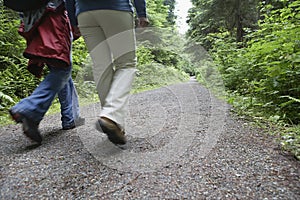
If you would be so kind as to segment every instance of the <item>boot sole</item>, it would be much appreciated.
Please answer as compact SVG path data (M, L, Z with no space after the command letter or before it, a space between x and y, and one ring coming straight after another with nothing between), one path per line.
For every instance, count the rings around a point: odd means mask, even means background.
M100 119L98 119L96 123L96 129L101 132L105 133L108 137L108 138L112 143L117 144L123 145L127 142L125 137L124 134L121 133L121 130L117 130L113 129L107 127L106 122L102 122L104 121Z

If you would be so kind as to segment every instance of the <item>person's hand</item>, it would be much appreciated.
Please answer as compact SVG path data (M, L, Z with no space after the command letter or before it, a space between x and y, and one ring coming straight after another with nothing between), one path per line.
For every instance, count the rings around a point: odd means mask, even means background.
M79 28L76 26L72 26L73 41L78 40L76 39L80 38L81 34Z
M138 28L144 28L148 26L149 25L149 21L147 17L139 17L138 20Z

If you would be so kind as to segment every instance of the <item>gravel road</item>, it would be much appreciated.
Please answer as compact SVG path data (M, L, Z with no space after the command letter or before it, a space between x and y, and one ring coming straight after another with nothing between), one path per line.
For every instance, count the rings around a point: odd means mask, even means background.
M100 104L93 104L81 108L82 115L86 118L86 124L69 131L60 130L60 114L46 116L41 125L41 131L44 139L41 146L34 146L22 133L21 125L12 125L0 128L0 199L6 200L13 199L149 199L293 199L300 199L300 162L291 156L281 151L274 137L265 134L263 130L253 127L245 121L233 115L230 111L230 106L214 97L209 91L197 83L192 81L132 95L129 102L129 111L126 128L126 133L128 137L128 144L118 147L111 144L106 138L104 134L96 131L94 127L94 122Z

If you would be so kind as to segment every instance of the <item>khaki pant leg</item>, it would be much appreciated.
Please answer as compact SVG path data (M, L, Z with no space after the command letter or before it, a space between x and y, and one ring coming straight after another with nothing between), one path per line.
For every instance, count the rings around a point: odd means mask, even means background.
M80 14L78 18L80 29L85 40L94 62L94 77L97 85L97 89L102 105L100 116L104 116L114 121L123 129L125 125L125 118L127 110L127 103L135 73L136 59L135 49L136 45L134 29L133 17L132 13L128 12L108 10L98 10L94 11L90 11Z
M98 23L92 12L88 11L88 12L81 13L78 17L79 28L84 39L93 62L93 75L96 86L97 92L102 106L104 105L105 99L110 89L113 76L114 72L113 67L113 61L110 49L106 39L106 37L102 28Z

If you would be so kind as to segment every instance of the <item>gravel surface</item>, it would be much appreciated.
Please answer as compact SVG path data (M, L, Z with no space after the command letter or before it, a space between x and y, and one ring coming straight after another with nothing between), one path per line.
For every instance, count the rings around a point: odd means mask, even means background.
M41 130L44 141L41 146L37 146L30 142L22 133L21 125L12 125L1 128L0 139L0 199L6 200L13 199L300 199L300 162L288 154L281 151L274 137L264 134L264 131L254 127L230 113L230 106L212 96L207 90L197 83L193 81L132 95L130 99L126 131L129 140L127 145L117 147L111 144L106 138L104 134L96 131L94 127L94 122L100 104L94 104L81 108L82 114L86 119L85 125L69 131L61 131L60 114L47 116L41 124Z

